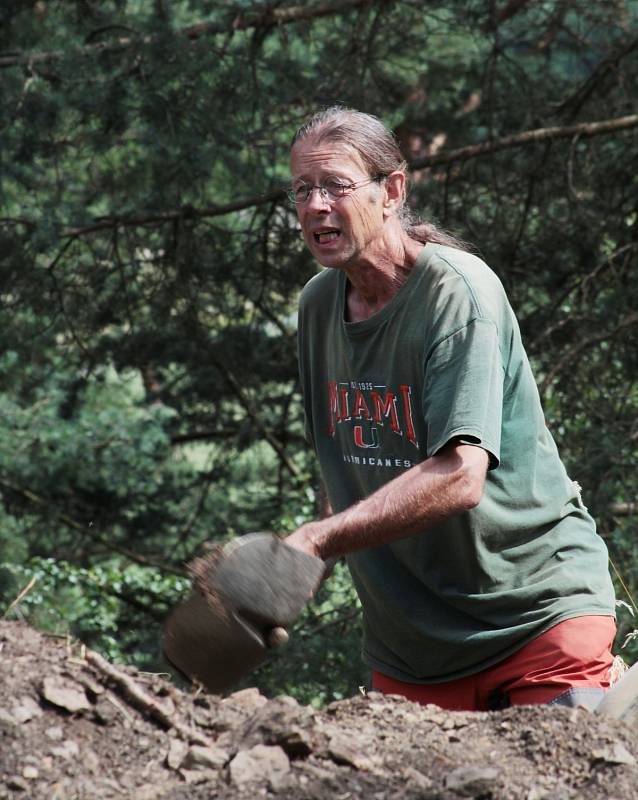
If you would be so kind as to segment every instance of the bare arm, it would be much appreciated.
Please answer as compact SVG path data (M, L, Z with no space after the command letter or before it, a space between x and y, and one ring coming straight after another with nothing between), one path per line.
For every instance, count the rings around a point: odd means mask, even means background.
M285 543L324 559L338 557L350 552L390 542L421 531L442 520L475 507L481 500L488 463L488 453L480 447L452 442L438 454L417 465L383 486L367 498L342 512L318 521L305 524L287 538Z

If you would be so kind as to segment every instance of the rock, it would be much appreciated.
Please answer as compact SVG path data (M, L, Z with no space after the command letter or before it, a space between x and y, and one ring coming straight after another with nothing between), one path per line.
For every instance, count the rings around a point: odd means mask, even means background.
M313 750L312 732L314 712L311 708L301 706L291 698L281 697L270 701L256 711L246 723L242 731L240 739L240 749L245 749L256 744L280 745L289 757L305 757Z
M9 789L26 792L30 790L28 783L22 778L18 776L11 776L6 780L6 785Z
M446 788L463 797L475 797L479 795L486 795L494 790L498 777L498 770L488 767L464 766L456 769L451 772L446 776L445 783Z
M196 770L181 769L179 773L187 784L201 784L211 782L216 779L218 774L217 771L208 769L194 769Z
M58 726L53 726L45 729L45 736L50 739L54 741L60 741L63 739L64 735L62 727Z
M72 713L75 713L86 710L90 710L92 706L87 697L84 688L74 682L58 677L49 676L45 678L42 684L41 693L44 698L49 702Z
M39 778L39 772L37 768L31 765L24 767L22 771L22 775L25 779L29 780L33 780Z
M0 729L4 728L9 729L14 728L18 723L14 716L6 710L0 707Z
M85 747L82 751L82 758L83 770L91 774L98 774L101 767L101 762L99 757L94 750Z
M169 746L166 758L166 763L169 768L177 770L182 766L188 752L188 744L182 740L177 738L171 738L169 742Z
M154 784L144 784L137 787L135 793L135 800L158 800L166 796L168 790L165 786Z
M371 769L372 764L370 759L356 748L353 738L343 733L332 735L328 745L328 751L331 758L338 764L345 764L363 770Z
M248 783L263 783L272 782L276 784L280 781L282 776L290 771L290 761L281 747L277 746L256 745L249 750L240 751L232 760L229 767L231 782L238 787Z
M98 698L97 702L93 709L94 716L98 723L105 726L116 725L121 721L123 714L119 702L113 698L107 693Z
M196 769L201 768L216 769L220 769L228 762L230 757L228 753L221 748L213 746L208 747L199 745L194 745L188 748L184 763L184 769Z
M256 687L250 687L233 693L223 700L221 705L235 705L240 706L246 709L256 709L264 705L268 702L267 698L262 695Z
M34 718L41 717L43 713L39 704L30 696L24 696L18 699L18 703L11 709L11 715L18 724L22 724Z
M594 762L602 762L614 765L618 765L623 764L632 766L637 763L635 759L621 743L615 743L608 747L592 751L592 758Z
M77 757L80 752L79 745L73 740L67 739L61 745L50 749L52 755L66 759L71 759Z
M402 774L410 788L414 788L422 791L431 789L433 785L433 781L428 777L413 767L408 767L403 770Z

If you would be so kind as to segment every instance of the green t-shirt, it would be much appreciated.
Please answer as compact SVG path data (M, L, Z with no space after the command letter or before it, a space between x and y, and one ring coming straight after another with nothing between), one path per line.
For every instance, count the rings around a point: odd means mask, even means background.
M381 311L362 322L344 322L346 278L342 271L325 270L309 281L301 296L299 316L299 359L308 437L315 450L334 512L349 507L410 467L437 453L449 440L458 439L484 447L491 457L481 504L419 534L348 555L348 564L363 606L364 656L370 666L392 677L410 682L439 682L478 672L501 660L556 623L579 615L614 615L614 594L608 571L606 548L564 467L544 420L539 397L513 312L497 277L477 256L430 243L421 252L405 284Z

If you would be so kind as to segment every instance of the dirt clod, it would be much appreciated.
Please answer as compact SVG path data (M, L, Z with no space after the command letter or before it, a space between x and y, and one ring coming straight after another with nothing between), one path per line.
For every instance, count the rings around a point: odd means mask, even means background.
M0 798L102 800L254 800L255 796L293 800L375 799L380 800L603 800L638 800L638 748L632 731L621 722L586 712L555 707L522 707L487 713L446 712L434 706L421 707L401 698L371 693L331 704L327 710L315 711L285 697L268 700L253 688L224 697L181 692L159 676L141 676L135 669L113 665L89 653L71 653L68 643L48 638L23 624L0 621L3 676L0 682Z

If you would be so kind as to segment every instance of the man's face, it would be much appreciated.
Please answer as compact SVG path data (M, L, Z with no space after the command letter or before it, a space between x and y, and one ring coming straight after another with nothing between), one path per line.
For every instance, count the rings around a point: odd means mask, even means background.
M306 202L297 203L296 208L305 242L314 256L324 267L342 268L356 265L358 259L374 253L376 247L382 247L384 225L383 186L376 182L371 182L334 201L324 196L318 189L314 189ZM327 141L320 142L310 136L294 145L291 156L292 189L302 184L321 185L329 178L335 178L347 184L359 184L370 179L356 151L344 144Z

